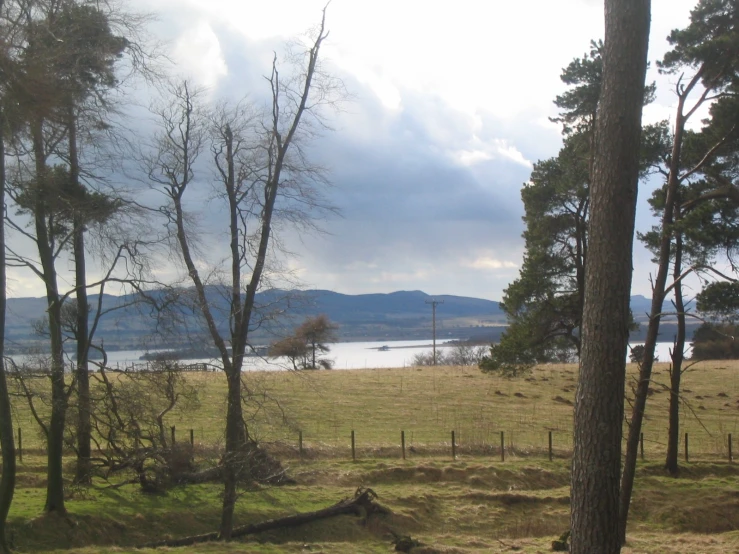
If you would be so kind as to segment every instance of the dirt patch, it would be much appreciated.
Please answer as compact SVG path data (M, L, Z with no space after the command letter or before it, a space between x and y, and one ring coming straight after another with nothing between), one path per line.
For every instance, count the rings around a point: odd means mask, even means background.
M564 404L571 406L573 405L573 402L558 395L552 399L556 402Z
M406 484L443 483L456 483L478 488L484 488L501 491L520 490L539 490L563 487L569 485L569 475L567 471L555 472L533 467L527 467L511 470L474 465L467 467L448 466L443 468L429 466L405 467L394 467L371 470L363 477L363 481L373 487L382 484L402 483ZM345 484L352 484L356 482L356 477L352 476Z
M542 497L531 495L511 493L468 493L462 497L476 502L499 503L507 506L511 506L523 504L544 504L569 505L570 501L569 496L553 497L550 496Z

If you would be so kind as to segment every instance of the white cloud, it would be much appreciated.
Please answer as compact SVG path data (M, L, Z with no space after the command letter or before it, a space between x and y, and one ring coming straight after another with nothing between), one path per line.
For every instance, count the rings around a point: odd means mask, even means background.
M453 153L453 157L461 164L466 166L470 166L482 161L486 161L492 159L492 155L490 153L480 150L461 150Z
M495 139L494 144L496 153L503 157L530 168L534 165L522 155L523 154L515 147L507 143L507 141L500 139Z
M198 84L210 88L215 87L220 79L228 75L228 68L224 59L219 40L212 27L205 21L201 20L194 26L184 31L176 41L174 45L174 57L180 71L189 77L193 77Z
M486 270L509 269L515 269L519 266L513 262L487 257L480 257L464 265L474 269Z

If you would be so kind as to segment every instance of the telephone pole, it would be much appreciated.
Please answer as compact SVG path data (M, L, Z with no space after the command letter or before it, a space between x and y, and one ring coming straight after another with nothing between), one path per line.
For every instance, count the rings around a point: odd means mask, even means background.
M426 304L431 304L432 306L433 345L433 365L436 366L437 357L436 356L436 319L435 315L436 313L436 306L445 302L433 299L425 301Z

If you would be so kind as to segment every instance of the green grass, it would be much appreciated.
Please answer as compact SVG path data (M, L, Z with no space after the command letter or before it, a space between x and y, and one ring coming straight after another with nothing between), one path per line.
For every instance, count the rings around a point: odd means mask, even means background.
M506 380L468 368L425 368L248 374L253 406L260 405L249 428L282 457L295 485L244 490L237 507L236 523L243 524L328 506L364 485L373 488L393 515L364 523L347 516L281 532L268 533L234 544L199 545L196 549L171 549L178 552L326 552L388 552L391 548L389 530L412 535L431 547L425 552L544 552L569 523L569 469L575 366L542 366L524 379ZM682 423L690 435L691 457L678 478L667 477L662 470L667 424L667 392L657 392L668 379L665 365L657 367L653 394L649 399L645 429L647 462L640 462L632 508L628 553L713 553L739 551L739 506L736 502L739 467L726 462L726 433L735 432L739 413L739 364L735 362L708 363L685 375L686 401ZM221 486L215 485L178 487L161 496L144 495L133 485L110 490L101 480L92 488L68 488L69 519L40 516L45 494L45 463L38 438L25 407L18 403L15 409L24 428L25 457L19 468L19 485L10 515L14 545L20 552L149 552L132 548L148 541L216 530L219 518ZM194 428L197 443L207 446L220 442L226 385L221 374L191 374L200 391L200 409L174 415L168 423L177 426L180 441L188 439L187 430ZM307 456L302 460L297 457L297 429L302 429ZM350 461L349 433L356 430L358 461ZM547 461L547 432L554 431L555 461ZM450 430L456 430L459 459L450 459ZM498 450L500 430L505 431L507 458L501 463ZM405 429L408 459L400 460L400 430Z

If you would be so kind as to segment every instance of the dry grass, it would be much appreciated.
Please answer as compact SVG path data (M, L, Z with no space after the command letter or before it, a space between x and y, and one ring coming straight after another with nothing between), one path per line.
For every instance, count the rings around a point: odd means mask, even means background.
M354 429L358 455L399 456L400 430L405 431L407 449L432 455L448 453L451 441L450 432L454 429L460 454L499 454L500 432L504 431L508 455L546 456L549 432L553 432L554 456L568 456L571 450L572 413L577 367L573 365L538 366L529 376L511 380L483 374L475 368L444 367L434 368L378 369L292 373L280 372L249 374L250 387L257 391L251 404L259 409L251 425L252 431L265 441L284 441L295 448L299 428L303 433L304 446L317 455L349 455L350 433ZM739 362L702 362L685 375L681 420L682 432L689 432L691 459L727 459L727 434L737 433L739 426ZM193 374L204 398L204 407L199 414L182 414L175 422L180 429L194 427L197 439L208 442L219 439L224 404L223 381L218 375ZM668 370L666 363L656 366L644 427L646 459L661 459L665 454L667 430Z
M456 367L347 370L308 372L256 372L245 375L252 396L248 403L251 433L264 442L282 443L282 454L295 454L299 429L308 456L350 456L350 433L354 429L359 456L392 457L400 456L400 431L404 429L408 455L449 455L452 429L455 433L459 455L499 454L500 432L504 431L507 455L547 457L548 433L552 432L555 457L568 457L571 451L572 407L577 378L575 365L550 365L538 367L528 376L511 380L483 374L475 368ZM689 433L691 458L696 460L727 459L727 434L739 432L739 361L700 362L684 376L680 431ZM189 440L189 430L193 428L196 442L208 445L221 443L225 405L225 380L221 373L192 373L188 377L197 384L202 405L198 410L172 413L168 423L177 427L180 440ZM666 363L656 365L644 426L646 460L661 459L665 453L667 436L668 370ZM22 401L17 398L17 422L24 430L24 445L30 448L42 446L36 427ZM629 366L630 382L636 368Z
M367 526L350 517L257 537L244 543L200 546L198 552L326 552L387 552L390 548L389 528L418 538L428 546L415 553L549 552L552 539L567 528L569 519L569 455L576 366L541 366L525 378L510 380L482 374L474 368L421 368L248 374L253 414L250 430L281 453L297 485L246 491L239 501L237 522L242 523L323 507L351 493L357 486L371 486L394 515ZM679 478L666 477L662 469L667 422L667 365L658 365L645 427L647 462L639 465L626 554L739 552L738 464L726 464L726 433L735 433L739 414L739 362L707 362L687 373L684 380L686 403L682 413L682 428L690 433L691 464L684 464ZM42 552L71 547L73 552L135 552L132 546L152 539L211 530L217 525L221 487L214 485L179 488L160 498L141 494L133 487L113 491L70 489L69 507L73 524L38 517L44 498L44 460L40 453L26 455L11 516L17 546L21 551ZM201 408L189 413L175 413L169 423L177 425L180 441L191 427L204 449L220 442L226 384L221 374L189 374L200 390ZM31 423L23 423L25 446L41 446ZM459 460L451 461L449 445L449 431L456 430ZM357 432L358 461L349 461L350 430ZM546 457L547 433L553 431L556 459L550 463ZM500 430L506 431L507 462L499 462ZM302 461L296 457L298 429L302 429L306 454ZM400 430L405 430L409 459L400 461ZM28 422L28 410L18 403L18 415Z

